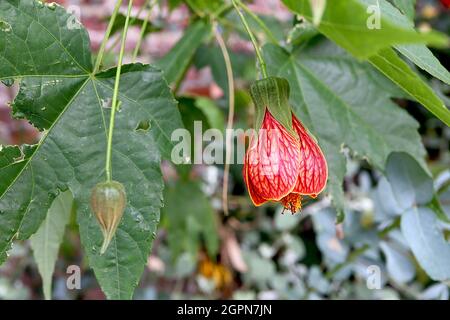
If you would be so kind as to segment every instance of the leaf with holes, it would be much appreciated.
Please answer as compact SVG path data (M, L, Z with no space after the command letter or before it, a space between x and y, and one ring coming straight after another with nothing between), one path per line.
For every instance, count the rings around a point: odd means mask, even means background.
M93 74L89 39L86 30L59 6L54 4L47 5L29 0L0 0L0 21L10 27L0 30L0 81L15 79L20 83L20 90L13 104L14 117L27 119L44 133L36 146L13 146L1 148L0 156L0 263L4 260L13 239L26 239L36 232L44 219L51 204L58 193L70 189L74 197L82 242L90 263L103 290L109 298L131 298L146 263L159 219L163 185L160 169L160 155L170 156L172 131L182 125L175 101L160 70L148 65L136 64L123 66L119 98L122 106L116 116L112 162L114 179L125 184L128 196L127 210L108 250L104 255L98 255L102 239L101 231L89 205L90 192L97 182L105 180L105 152L115 69ZM146 123L149 130L141 130L142 123Z

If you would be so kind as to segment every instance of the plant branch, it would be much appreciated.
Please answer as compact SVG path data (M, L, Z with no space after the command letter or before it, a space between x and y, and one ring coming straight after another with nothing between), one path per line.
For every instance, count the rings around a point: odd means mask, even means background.
M129 0L128 9L124 29L122 34L122 38L116 75L112 103L109 129L107 150L106 163L106 169L107 181L112 181L112 163L111 159L112 151L112 146L113 134L115 122L115 115L118 105L118 95L122 64L125 50L126 39L128 31L130 17L132 6L133 0Z
M122 0L117 0L117 2L112 15L109 22L105 36L105 37L102 42L97 57L93 73L94 75L99 71L100 67L102 61L106 46L107 43L111 34L112 29L119 10L122 3Z
M260 67L263 78L267 78L268 76L266 69L266 65L264 60L261 54L260 49L257 42L255 37L250 29L250 28L236 1L237 0L232 0L233 5L235 8L251 40L254 47L257 58L259 62Z
M218 29L217 23L214 23L213 29L214 31L215 37L221 50L224 60L226 69L228 86L228 102L229 104L227 125L225 133L226 135L226 146L225 150L226 154L223 180L222 201L223 208L225 215L229 215L228 204L228 191L229 175L231 158L232 138L231 131L233 126L235 98L234 93L234 80L232 66L230 57L224 40Z

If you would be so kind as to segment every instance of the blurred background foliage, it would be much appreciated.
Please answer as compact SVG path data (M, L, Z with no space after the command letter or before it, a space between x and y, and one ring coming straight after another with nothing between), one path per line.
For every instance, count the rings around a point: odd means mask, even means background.
M232 165L229 187L229 215L225 216L222 209L222 184L224 168L220 165L188 165L177 168L166 162L162 164L166 184L161 224L144 274L135 295L136 299L218 298L253 299L449 299L450 277L450 129L418 104L400 97L394 101L418 121L421 140L426 150L427 171L409 155L399 152L390 154L383 174L366 161L345 150L347 162L344 183L345 221L336 225L336 213L328 196L308 201L300 214L282 214L280 205L271 204L256 208L251 203L242 180L242 165ZM213 37L204 32L201 22L191 22L215 12L224 4L220 1L190 0L161 0L153 9L140 55L140 61L157 64L164 69L169 82L173 84L185 127L193 133L193 121L202 121L203 130L214 127L225 131L228 108L228 86L222 54ZM68 212L67 225L54 273L52 295L56 299L100 299L105 298L83 256L74 215ZM250 128L252 121L252 105L247 89L257 72L252 48L235 12L230 11L219 20L221 32L229 47L236 85L234 128ZM9 254L9 259L0 268L0 299L43 299L42 281L29 242L16 242ZM290 48L302 45L314 37L309 52L328 50L339 56L339 50L311 29L297 30L295 17L277 0L255 0L247 4L269 28L275 40ZM35 143L40 134L24 121L11 120L8 102L13 99L17 89L0 87L0 144ZM66 7L79 6L82 22L88 29L94 49L98 49L114 1L88 0L57 1ZM450 35L450 12L439 1L419 0L416 5L415 26L424 30L432 28ZM82 270L81 290L67 290L68 265L79 265ZM450 89L448 85L421 73L448 105ZM139 36L143 13L133 21L127 46L131 53ZM381 272L381 285L379 289L369 289L372 266ZM432 50L446 68L450 68L450 50ZM270 42L256 20L250 18L251 27L261 41ZM107 63L114 66L118 41L112 38ZM136 1L134 13L136 17L144 1ZM122 20L118 19L116 37L120 33ZM177 54L193 58L175 60ZM184 75L178 71L184 67L188 69ZM379 93L366 91L366 95ZM387 91L396 91L390 86Z

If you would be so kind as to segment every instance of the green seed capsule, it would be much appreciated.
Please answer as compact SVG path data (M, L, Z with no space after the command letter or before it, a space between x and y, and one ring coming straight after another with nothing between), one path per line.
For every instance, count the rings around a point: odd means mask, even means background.
M120 183L116 181L110 181L97 184L92 191L91 198L91 203L92 209L100 225L104 237L104 241L100 253L103 254L108 247L114 235L123 215L126 205L126 194L124 186Z

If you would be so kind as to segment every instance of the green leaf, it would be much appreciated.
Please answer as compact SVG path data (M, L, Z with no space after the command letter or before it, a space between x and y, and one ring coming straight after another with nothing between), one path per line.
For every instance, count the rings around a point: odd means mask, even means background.
M58 5L47 5L29 0L0 0L0 19L10 25L10 32L0 32L0 80L15 78L20 80L20 90L12 108L16 117L25 117L38 128L46 130L37 146L5 147L0 153L0 263L6 258L6 252L14 239L26 239L38 230L57 194L68 189L72 192L76 206L81 237L87 256L101 286L108 298L130 299L146 263L159 218L163 184L160 168L160 152L170 156L171 144L170 137L173 130L182 126L180 116L176 108L175 101L160 71L151 66L138 64L123 66L119 96L122 108L116 115L112 160L114 180L124 183L128 197L127 209L113 241L105 255L99 255L102 236L98 223L92 213L89 204L91 188L106 178L104 167L111 99L113 92L115 69L92 75L90 44L87 32L80 24L78 29L68 23L70 16ZM142 121L149 121L150 127L149 131L136 130Z
M72 211L73 197L70 191L67 191L57 196L53 202L49 210L45 219L36 233L30 238L30 242L34 257L43 281L43 288L45 299L50 300L52 297L51 293L52 285L52 278L60 246L63 240L66 225L69 223L70 217Z
M394 47L403 55L411 61L417 66L443 82L450 85L450 73L433 54L425 45L410 44L406 45L398 45Z
M219 243L216 216L214 210L202 191L197 183L190 181L183 181L179 180L175 186L167 187L164 192L165 204L163 211L164 222L167 228L167 233L169 245L171 249L172 257L176 258L183 253L187 252L194 256L197 255L203 241L205 245L208 253L213 259L216 255L219 248Z
M206 67L210 67L214 80L218 86L222 88L224 94L228 99L228 80L223 55L220 48L214 44L203 45L198 48L195 54L194 61L195 66L200 69ZM255 70L254 69L255 65L253 56L249 56L235 53L230 50L229 54L235 78L242 78L252 80L254 79ZM239 19L236 23L241 23Z
M406 16L411 20L413 20L415 16L415 10L416 0L393 0L393 2L398 9Z
M213 100L206 98L201 98L196 99L195 105L201 110L208 120L208 121L212 128L216 128L223 132L224 132L225 128L225 117L223 113Z
M450 85L450 73L440 62L426 46L422 44L405 44L403 45L396 45L395 48L403 55L419 67L433 76ZM380 5L382 14L388 16L391 21L396 21L396 23L406 29L414 30L414 22L407 17L385 0L380 0ZM399 0L402 2L406 2L406 0ZM414 2L410 0L407 2Z
M450 126L450 112L439 97L434 92L420 77L419 75L412 71L408 65L397 55L393 49L383 49L380 52L369 58L369 61L379 70L411 96L423 105L438 118L449 126Z
M202 128L203 131L207 130L211 128L211 126L208 119L204 113L196 104L196 100L192 98L188 97L178 97L179 107L180 114L181 114L184 126L190 133L192 138L191 143L194 143L195 134L195 130L194 123L195 121L201 122Z
M412 208L403 214L401 221L401 229L404 236L412 250L417 260L421 266L432 279L438 281L445 281L450 279L450 243L444 237L441 231L434 213L428 208L419 207L417 208Z
M448 72L424 45L403 45L401 44L421 43L428 42L423 40L433 38L440 38L443 46L448 46L448 39L444 36L432 33L426 35L417 33L413 28L413 24L394 7L385 0L338 0L329 2L319 29L322 33L357 57L367 59L384 74L412 97L422 104L431 112L448 125L450 125L450 113L441 100L425 82L401 59L389 47L394 44L398 50L421 68L445 82L450 81L450 76ZM296 1L292 0L284 0L287 6L298 13L304 14L311 21L311 11L307 0ZM381 22L380 29L368 29L367 22L369 15L367 10L371 6L379 11Z
M183 1L184 0L168 0L168 2L170 10L172 10L179 6Z
M379 169L383 169L388 156L392 151L404 151L415 157L419 162L423 163L424 150L417 131L418 125L416 121L392 102L390 98L394 93L389 82L368 64L357 61L331 43L324 41L314 47L297 53L290 53L275 45L266 45L263 50L268 67L269 74L287 78L291 88L290 101L298 117L316 137L327 159L329 170L328 192L333 196L334 203L341 211L344 206L343 181L346 170L346 161L343 151L344 146L350 148L357 157L366 159Z
M164 76L169 84L175 83L179 83L189 66L197 49L211 33L211 26L201 21L197 21L185 30L183 37L175 45L168 54L166 54L163 58L156 62L156 65L164 71Z
M377 0L335 0L327 2L327 6L323 15L321 23L318 29L322 33L358 58L367 58L378 52L379 50L395 44L416 43L426 43L438 46L448 46L448 40L446 36L435 32L431 32L424 34L405 28L398 24L379 11L380 24L378 28L370 23L376 16L372 10L376 8L375 13L379 8ZM310 23L313 18L309 0L282 0L287 7L296 13L305 16Z
M403 153L392 153L389 157L386 164L386 176L391 186L393 195L402 209L410 209L412 206L428 204L432 199L434 195L433 181L431 177L414 158L407 154Z

